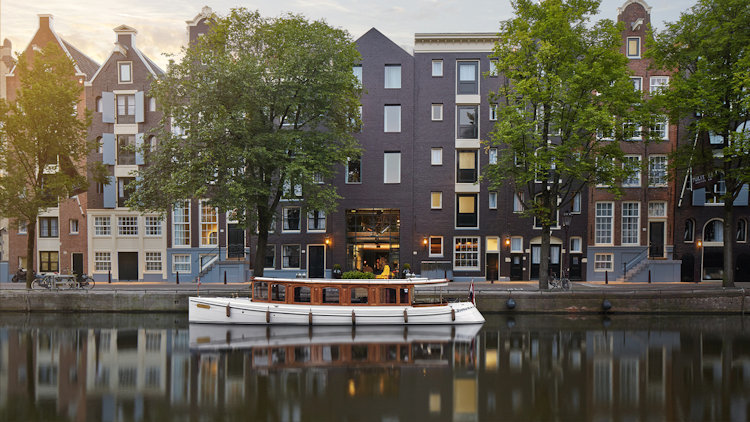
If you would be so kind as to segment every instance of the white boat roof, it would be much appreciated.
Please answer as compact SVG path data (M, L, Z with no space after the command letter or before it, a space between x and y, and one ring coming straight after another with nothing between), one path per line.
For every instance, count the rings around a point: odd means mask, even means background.
M448 286L448 279L408 278L410 279L332 279L286 278L264 277L255 277L254 280L258 281L262 281L270 283L277 282L316 285L344 284L359 285L428 285L436 287Z

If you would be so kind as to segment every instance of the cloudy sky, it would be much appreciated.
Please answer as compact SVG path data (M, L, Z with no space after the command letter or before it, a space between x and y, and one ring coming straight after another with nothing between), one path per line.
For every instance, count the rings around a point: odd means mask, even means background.
M492 32L498 30L499 22L512 16L510 0L260 0L252 2L237 0L129 0L125 1L103 0L0 0L0 36L11 40L14 52L20 51L26 47L38 26L37 14L53 14L54 28L59 35L99 62L106 58L114 42L113 28L123 23L138 29L137 45L146 54L165 69L167 61L165 53L178 53L186 38L186 21L195 17L206 4L216 12L224 15L233 7L241 6L259 10L264 16L276 16L285 12L300 13L311 19L325 19L330 25L347 29L355 39L374 26L399 45L412 45L414 32ZM652 20L657 29L664 27L664 22L677 21L679 14L695 4L695 0L646 0L651 7ZM616 20L616 9L626 0L603 0L599 17Z

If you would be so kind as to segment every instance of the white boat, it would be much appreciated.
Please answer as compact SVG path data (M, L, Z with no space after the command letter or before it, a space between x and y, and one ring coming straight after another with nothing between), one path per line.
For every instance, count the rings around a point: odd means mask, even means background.
M483 323L485 319L472 302L413 303L415 285L439 287L447 285L447 280L418 278L406 279L336 280L324 279L290 279L255 277L251 283L252 298L189 297L189 323L284 325L430 325L474 324Z

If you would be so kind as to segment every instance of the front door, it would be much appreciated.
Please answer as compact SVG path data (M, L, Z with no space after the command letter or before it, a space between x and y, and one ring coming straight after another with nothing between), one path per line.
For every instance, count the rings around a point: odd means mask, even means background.
M560 262L561 246L558 244L550 244L550 257L547 277L553 273L559 276L560 274ZM541 257L541 245L531 245L531 262L530 279L539 279L539 272Z
M499 253L486 253L486 280L498 280L498 273Z
M118 267L119 281L138 281L138 252L118 252Z
M73 253L72 256L72 269L73 273L79 276L83 274L84 273L83 264L83 254L81 253Z
M570 254L570 265L568 277L571 280L582 280L582 275L581 254Z
M665 221L651 221L649 224L649 258L664 258L664 245Z
M511 260L510 279L513 280L523 280L523 254L514 254L511 256Z
M245 233L243 229L236 224L228 224L228 237L227 242L228 258L243 258L244 256Z
M323 278L325 271L325 246L319 245L314 245L312 246L308 246L308 261L307 265L309 278Z

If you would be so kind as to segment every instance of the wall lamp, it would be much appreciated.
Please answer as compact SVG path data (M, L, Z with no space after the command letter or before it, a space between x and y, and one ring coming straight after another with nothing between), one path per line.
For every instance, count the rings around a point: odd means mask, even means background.
M326 236L325 239L325 244L329 246L330 246L331 242L331 238L330 236Z
M422 245L426 247L428 244L428 237L426 236L424 236L422 240Z
M702 247L702 242L703 241L699 240L697 242L697 247L700 248Z

